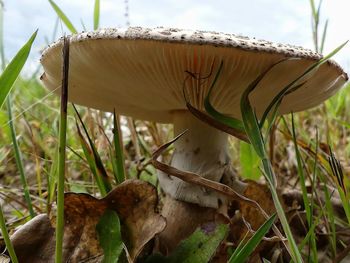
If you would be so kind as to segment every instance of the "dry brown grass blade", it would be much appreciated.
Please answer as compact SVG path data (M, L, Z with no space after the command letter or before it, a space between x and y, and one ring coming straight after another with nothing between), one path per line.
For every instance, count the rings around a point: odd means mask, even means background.
M212 73L214 65L214 61L213 63L210 72L207 76L201 78L196 76L195 74L188 71L185 72L189 74L189 75L190 76L186 77L183 83L183 93L184 99L186 103L186 106L188 109L195 117L211 126L217 129L233 136L248 143L251 143L246 135L246 134L238 130L228 126L216 120L205 113L199 110L192 106L188 98L186 90L186 86L185 84L187 80L191 77L197 79L197 80L201 79L205 79L210 77Z
M188 102L186 102L186 105L189 111L196 117L200 120L217 129L233 136L248 143L250 143L249 139L248 138L245 133L243 133L236 129L232 128L217 121L194 107Z
M232 200L240 201L248 204L259 210L266 220L270 217L264 210L257 202L246 197L238 193L228 186L221 183L215 182L204 178L195 173L190 172L186 171L182 171L176 168L166 164L158 161L158 157L173 143L178 140L181 136L187 132L187 130L182 133L175 137L175 138L159 147L152 155L152 162L155 168L165 173L178 178L188 183L197 185L217 192L227 197ZM273 230L275 234L279 237L286 247L285 239L277 227L273 224Z

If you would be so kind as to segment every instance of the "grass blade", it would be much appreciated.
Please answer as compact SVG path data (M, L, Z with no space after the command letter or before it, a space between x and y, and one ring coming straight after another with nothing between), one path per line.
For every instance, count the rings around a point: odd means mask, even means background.
M295 152L297 163L297 168L302 194L306 216L307 222L309 229L313 228L313 223L314 225L313 218L312 208L313 202L311 197L311 202L309 201L308 194L306 186L306 179L302 162L301 153L300 155L299 147L297 143L295 128L295 125L294 116L292 112L292 135ZM314 231L311 231L309 242L310 242L310 247L312 248L313 258L314 261L317 260L317 249L316 247ZM315 158L315 162L317 162L317 153L316 151Z
M321 40L321 44L319 52L322 54L323 52L326 38L328 26L328 18L325 23L323 31Z
M217 129L227 133L247 143L250 143L249 140L246 135L245 132L239 131L237 129L230 127L206 114L192 106L188 101L186 101L186 105L187 109L191 112L191 114L200 120Z
M8 233L5 220L3 213L2 207L0 204L0 224L1 234L5 242L6 247L10 256L12 262L14 263L18 263L18 259L17 257Z
M52 7L56 13L57 15L70 31L71 33L76 34L78 32L66 15L64 13L53 0L48 0Z
M251 105L249 99L249 94L255 89L258 84L263 78L265 76L265 72L264 72L256 78L248 87L243 93L241 99L241 105L240 103L242 118L245 130L248 136L250 141L256 152L261 159L265 159L266 157L265 147L262 135L260 131L259 123Z
M329 162L331 169L332 172L335 178L337 183L336 183L340 198L349 224L350 224L350 204L348 195L346 187L344 183L344 176L343 171L341 165L339 161L335 156L331 149L330 151Z
M260 160L256 153L251 145L241 141L240 144L239 148L240 162L241 169L240 171L240 175L245 179L258 180L261 176L261 172L259 168Z
M64 220L64 182L65 178L66 142L67 120L68 87L69 65L69 38L64 37L63 54L63 71L61 93L61 106L60 113L59 136L58 177L57 184L57 206L56 233L56 243L55 258L55 262L62 262L63 246Z
M79 139L87 162L93 175L100 192L102 196L105 196L107 194L107 190L104 185L103 181L97 170L91 148L89 146L81 132L80 128L77 122L76 121L76 125Z
M0 110L11 90L13 85L20 73L28 57L33 43L37 34L36 30L32 35L27 42L18 52L2 73L0 77ZM4 216L1 204L0 207L0 225L1 233L5 242L6 247L10 256L12 262L18 263L18 259L17 257L8 233ZM2 66L4 69L5 61L5 56L3 46L3 29L2 25L3 13L3 3L1 3L1 56Z
M56 147L55 152L51 166L48 174L47 177L48 193L47 206L48 208L53 201L54 201L54 197L55 197L57 181L58 177L59 153L58 147Z
M113 121L114 125L113 130L114 146L115 150L116 166L117 174L115 180L116 178L117 183L122 183L125 179L124 157L122 140L121 131L119 123L119 118L114 111Z
M336 228L334 211L333 206L331 202L331 195L329 191L327 185L326 180L323 175L322 177L321 175L321 179L323 191L325 195L325 209L322 209L323 213L324 213L328 220L324 220L329 224L329 228L331 233L329 236L330 243L332 248L332 254L333 258L336 256L337 252L337 241Z
M13 84L17 78L14 74L14 79L13 83L9 82L10 87L3 90L8 90L7 97L7 109L9 121L9 127L15 154L16 164L19 170L20 178L24 191L24 197L27 204L31 219L35 216L35 212L34 212L31 200L28 186L26 178L24 174L24 169L21 152L18 143L14 126L12 119L13 119L12 114L12 107L10 95L10 91ZM1 29L0 36L0 54L1 60L2 70L5 70L5 56L3 40L3 6L1 6L1 11L0 31ZM31 49L31 43L28 51L24 52L23 62L19 61L19 66L17 76L18 76L20 72L26 61ZM33 38L32 42L35 40L35 35ZM24 64L21 66L22 62ZM28 55L25 54L28 52ZM5 95L6 98L6 94Z
M21 151L19 147L15 129L13 123L12 118L12 115L11 94L8 94L7 101L7 108L9 120L9 124L12 141L13 146L15 155L16 164L19 172L20 178L24 193L24 198L27 204L31 219L32 218L34 218L36 214L35 214L31 200L29 189L26 177L25 175L23 162L22 155Z
M11 90L12 87L14 83L18 77L28 57L31 50L32 45L36 37L37 33L37 31L35 31L26 43L18 52L12 60L7 66L0 77L0 108L2 108L6 98Z
M100 0L95 0L94 9L94 30L97 30L99 28L100 12Z
M267 117L276 104L281 100L282 100L284 96L290 92L290 91L295 89L295 84L305 76L312 71L327 61L333 56L337 53L346 45L348 41L346 41L335 49L330 53L326 56L321 59L317 62L312 65L303 73L289 84L280 91L273 99L264 112L260 122L260 126L264 126L263 125ZM297 87L300 86L301 85L297 85Z
M100 156L97 151L96 147L91 138L84 123L83 122L81 117L74 104L73 107L78 117L79 121L83 128L85 134L87 138L91 149L93 154L95 164L98 172L102 179L104 187L105 188L107 193L112 189L111 185L109 181L108 175L105 169L102 161Z
M210 97L212 93L214 87L216 83L221 71L223 67L223 63L222 61L217 72L211 85L208 93L204 101L204 106L207 113L216 120L232 128L237 130L240 133L244 132L244 126L242 122L240 120L226 116L217 111L211 104L210 101Z
M258 84L263 78L268 71L276 64L274 64L268 69L255 79L248 87L243 94L241 100L241 110L242 118L246 132L248 136L251 143L258 155L261 159L263 165L264 173L267 182L268 182L271 193L272 198L279 218L281 222L283 228L288 240L288 244L287 248L294 262L298 263L303 262L302 258L292 234L290 227L277 193L276 188L276 182L274 173L272 168L271 163L267 156L265 145L257 118L249 100L249 94L255 89Z
M228 263L236 263L245 262L248 258L250 254L251 254L261 241L264 236L265 236L272 226L276 217L276 215L272 215L256 232L248 241L247 243L243 245L239 244L238 247L230 258ZM240 242L242 243L245 241L243 240Z
M298 177L299 175L300 184L302 192L303 200L305 208L307 220L309 227L310 227L312 219L311 216L311 211L308 198L307 196L306 181L300 153L296 138L295 125L294 116L292 113L292 135L295 151L297 163Z

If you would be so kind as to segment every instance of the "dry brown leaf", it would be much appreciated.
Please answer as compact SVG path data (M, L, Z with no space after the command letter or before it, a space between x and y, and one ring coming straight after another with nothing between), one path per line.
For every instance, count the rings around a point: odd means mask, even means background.
M157 234L165 228L166 224L165 219L155 211L158 202L156 189L148 183L138 180L128 180L118 186L104 198L99 200L87 194L65 193L65 221L63 251L63 255L64 261L75 262L101 262L103 253L100 247L96 230L96 225L104 212L108 209L116 211L122 223L123 239L124 239L132 260L134 261L148 242ZM36 263L47 262L54 262L55 240L54 229L49 219L46 215L39 215L20 228L11 238L20 262Z
M269 188L265 185L252 181L248 181L247 186L244 192L244 196L259 203L259 204L264 210L267 214L271 216L276 211L272 197ZM256 207L251 206L244 202L240 202L240 210L242 215L245 219L251 226L253 230L257 230L266 220L266 218L260 214Z
M267 219L261 214L257 208L247 204L248 203L239 201L240 218L236 218L231 226L231 232L233 235L234 242L237 244L245 238L251 237L255 232ZM243 193L246 197L259 203L262 208L267 214L271 215L276 212L273 200L272 199L271 194L267 185L261 184L254 181L247 181L247 187ZM261 242L257 248L254 253L257 253L263 249L265 249L268 245L272 245L271 242ZM276 237L270 238L271 241L281 241L281 237ZM248 262L260 262L252 260ZM248 230L249 232L247 237L246 235Z
M114 191L105 198L104 200L109 209L117 211L121 221L126 227L127 233L124 234L128 250L133 261L138 256L142 249L154 236L162 231L166 225L166 221L160 214L156 213L156 207L158 202L156 189L146 182L138 180L129 180L119 186L118 191Z
M55 253L55 245L54 228L52 228L51 223L49 217L45 214L40 214L25 224L11 236L11 240L15 249L19 262L37 262L35 263L53 262L53 256Z

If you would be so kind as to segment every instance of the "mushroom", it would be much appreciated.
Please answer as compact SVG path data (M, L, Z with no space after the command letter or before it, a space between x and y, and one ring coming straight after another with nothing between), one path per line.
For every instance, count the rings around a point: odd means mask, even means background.
M237 191L242 192L245 185L236 178L227 149L228 135L198 120L187 110L183 95L183 82L188 71L199 77L186 82L189 100L198 110L203 110L203 103L212 80L210 76L212 66L222 61L224 65L211 97L211 102L218 111L233 117L240 119L240 99L243 92L254 79L272 65L284 58L297 58L284 61L271 69L250 96L250 100L260 117L273 97L284 87L300 75L311 65L323 57L319 54L296 46L274 43L262 40L250 39L246 37L213 32L158 28L153 29L136 27L125 29L105 29L71 36L70 57L69 100L74 103L106 111L116 110L119 114L131 116L137 119L149 120L164 123L173 123L175 135L188 130L182 138L175 142L171 165L182 170L194 172L208 179L218 182L228 182ZM298 89L284 97L279 109L279 114L301 111L316 106L334 94L347 80L347 75L333 60L323 64L307 76L307 81ZM178 179L160 172L159 180L162 190L175 200L179 200L206 208L218 209L220 201L226 201L218 193L188 184ZM61 52L63 41L59 40L43 51L41 62L45 71L41 80L47 88L58 92L61 84ZM173 210L167 214L176 215Z

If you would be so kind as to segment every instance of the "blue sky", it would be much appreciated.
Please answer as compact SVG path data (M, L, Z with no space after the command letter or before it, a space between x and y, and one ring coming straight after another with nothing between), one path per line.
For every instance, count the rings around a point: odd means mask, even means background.
M311 33L311 24L309 0L252 0L248 1L236 0L156 0L151 1L141 0L129 0L130 22L132 26L145 26L150 27L161 26L194 29L211 30L239 34L285 43L300 45L309 48L313 48ZM30 60L26 67L26 71L33 71L39 64L40 50L46 46L45 38L52 40L52 36L56 15L47 0L4 0L5 6L5 12L4 16L5 26L4 32L6 56L10 59L24 43L34 30L38 28L39 32ZM350 29L348 19L350 0L324 0L322 11L322 25L327 17L329 21L328 36L325 49L326 53L350 38ZM55 1L72 21L76 28L82 30L81 22L82 20L88 29L92 28L92 17L94 0L57 0ZM125 26L126 22L125 15L125 5L124 0L101 0L101 27L112 27ZM350 43L335 59L349 72L350 66ZM56 38L67 30L64 26L60 26Z

